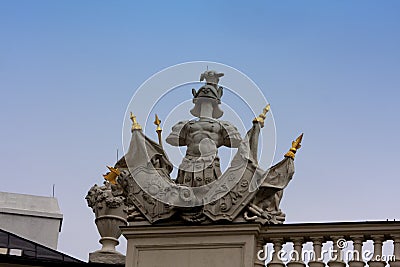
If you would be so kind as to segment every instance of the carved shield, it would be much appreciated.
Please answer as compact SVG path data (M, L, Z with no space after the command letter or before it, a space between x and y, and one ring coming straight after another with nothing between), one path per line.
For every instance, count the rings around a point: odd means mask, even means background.
M176 211L168 204L161 201L165 196L165 194L169 194L171 190L170 189L174 184L166 173L161 169L138 167L132 173L129 180L129 184L130 191L128 194L129 201L134 203L134 204L151 224L159 220L166 219L172 216Z
M212 220L215 221L224 219L226 220L233 221L238 215L253 198L257 192L250 189L250 184L254 182L253 178L259 179L259 177L253 177L259 175L254 165L243 162L241 165L228 168L218 180L219 186L217 187L213 187L213 192L210 192L211 202L204 206L204 214Z

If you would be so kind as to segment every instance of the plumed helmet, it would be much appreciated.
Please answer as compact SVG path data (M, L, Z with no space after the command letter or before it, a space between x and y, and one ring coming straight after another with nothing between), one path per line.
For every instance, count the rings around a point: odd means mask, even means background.
M200 77L200 81L206 80L206 84L200 88L196 93L196 89L192 89L193 98L193 102L196 106L190 111L193 116L200 117L200 101L212 101L213 105L213 115L212 113L213 118L219 118L223 115L223 111L218 107L221 102L221 98L223 94L223 87L218 86L219 78L225 75L212 70L208 70L202 73Z

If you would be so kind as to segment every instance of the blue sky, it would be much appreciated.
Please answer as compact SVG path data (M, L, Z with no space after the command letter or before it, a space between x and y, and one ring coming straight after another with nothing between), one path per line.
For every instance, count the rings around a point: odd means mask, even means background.
M400 126L397 106L400 96L400 1L192 1L169 2L129 1L4 1L0 2L0 79L1 100L0 111L0 166L2 173L1 191L51 196L52 184L56 184L56 194L65 217L59 244L60 250L82 259L99 247L97 231L93 222L93 215L83 199L93 183L101 183L106 165L114 164L116 148L122 148L122 126L125 110L135 90L151 75L169 66L187 61L204 60L227 64L245 73L260 87L272 106L277 129L277 149L275 162L279 161L297 135L304 131L303 145L296 159L296 175L285 191L282 207L287 214L287 222L352 221L399 219L399 185L398 163Z

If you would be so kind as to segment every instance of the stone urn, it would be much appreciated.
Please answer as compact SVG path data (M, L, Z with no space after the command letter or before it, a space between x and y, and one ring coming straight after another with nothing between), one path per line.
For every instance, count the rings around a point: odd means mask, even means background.
M86 199L89 207L91 207L95 215L95 222L98 230L101 237L99 241L102 245L102 249L89 254L89 262L108 263L115 263L117 262L124 263L124 256L114 248L119 244L118 240L121 235L120 226L125 226L128 224L126 219L127 217L127 208L124 203L125 198L121 195L122 191L118 189L118 185L113 185L107 181L102 186L94 185L88 192Z

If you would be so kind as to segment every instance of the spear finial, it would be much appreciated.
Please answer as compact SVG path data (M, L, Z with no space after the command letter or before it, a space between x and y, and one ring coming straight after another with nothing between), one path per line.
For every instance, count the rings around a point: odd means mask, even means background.
M131 131L133 132L135 130L142 130L142 128L139 123L138 123L135 115L131 112L130 113L130 118L132 121L132 126Z
M268 104L263 110L263 112L257 117L253 120L253 123L260 123L261 127L264 127L264 123L266 118L266 114L269 112L270 108L270 104Z
M159 115L155 114L155 119L154 123L157 127L156 129L157 133L158 131L162 131L162 128L160 126L161 121L158 116Z
M159 115L155 114L155 119L154 124L157 126L156 131L158 135L158 138L160 146L162 146L162 135L161 137L162 128L160 127L161 121L158 116Z
M293 159L295 158L295 154L297 151L301 146L301 142L303 137L303 133L294 141L292 141L292 146L289 151L285 154L285 157L288 157Z

